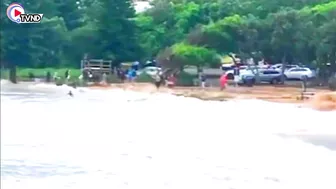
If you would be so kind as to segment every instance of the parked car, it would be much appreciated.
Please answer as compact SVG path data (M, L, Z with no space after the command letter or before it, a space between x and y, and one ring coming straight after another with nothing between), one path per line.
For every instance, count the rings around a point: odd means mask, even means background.
M271 68L279 71L282 71L282 64L276 64L272 66L271 67ZM295 65L286 65L285 67L285 71L286 70L293 68L298 68L301 66Z
M333 91L336 91L336 72L329 78L328 83L329 89Z
M259 78L260 82L266 82L272 84L276 84L281 82L281 72L277 70L274 70L270 69L268 70L264 70L259 72Z
M253 84L254 82L255 84L255 80L254 77L255 77L252 71L251 70L247 70L243 69L244 70L240 70L239 78L238 80L238 84L246 84L247 81L251 80ZM234 78L233 70L232 72L231 70L227 72L228 76L229 81L230 80L233 80Z
M151 67L157 67L156 62L155 60L149 60L145 62L142 66L142 68Z
M309 78L307 79L315 78L316 76L316 75L315 71L312 70L308 68L292 68L284 72L286 79L296 79L300 80L304 77Z
M252 71L245 69L240 69L239 68L240 72L239 76L242 78L242 77L247 75L250 76L254 76L254 73L253 75ZM234 70L232 69L230 70L228 70L226 71L227 77L229 80L233 80L234 78Z
M161 68L157 67L145 67L145 68L137 72L137 75L139 75L144 72L149 75L152 76L156 75L158 70L159 71L161 72Z
M232 69L236 66L233 64L223 64L221 67L221 68L223 71L234 70Z

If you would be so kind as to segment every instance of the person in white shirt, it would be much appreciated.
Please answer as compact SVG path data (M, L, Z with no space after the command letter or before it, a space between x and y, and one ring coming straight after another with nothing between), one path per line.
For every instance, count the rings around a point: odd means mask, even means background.
M162 76L162 72L160 72L159 69L155 75L154 74L155 85L157 89L159 89L161 85L163 80Z

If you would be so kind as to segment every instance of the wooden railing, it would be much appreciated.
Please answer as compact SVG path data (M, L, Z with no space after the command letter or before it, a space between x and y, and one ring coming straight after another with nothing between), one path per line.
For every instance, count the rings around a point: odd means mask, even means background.
M102 74L105 73L110 74L112 71L112 61L108 60L96 59L90 59L88 60L82 60L81 62L81 66L82 70L88 70L93 72L97 72Z

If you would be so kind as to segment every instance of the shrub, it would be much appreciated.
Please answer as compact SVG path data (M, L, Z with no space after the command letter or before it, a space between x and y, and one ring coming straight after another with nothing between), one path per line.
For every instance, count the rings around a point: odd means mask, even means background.
M186 72L180 72L177 76L177 85L182 86L194 86L194 79L197 77L194 75L192 75Z
M195 46L183 43L178 43L172 46L173 55L176 57L175 58L179 60L186 65L201 66L199 67L207 66L205 65L217 67L220 65L220 58L216 51L208 49L204 47Z

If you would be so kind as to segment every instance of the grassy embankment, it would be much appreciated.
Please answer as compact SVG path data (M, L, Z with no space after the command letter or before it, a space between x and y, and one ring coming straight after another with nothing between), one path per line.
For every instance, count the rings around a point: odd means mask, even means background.
M53 76L55 72L57 72L59 77L61 77L61 81L64 81L65 77L65 72L68 68L62 68L58 69L54 68L17 68L17 77L19 81L30 81L29 75L32 74L37 78L45 78L48 71L50 72L52 76ZM185 86L191 86L195 85L193 80L197 77L186 72L182 72L178 77L178 85ZM80 69L69 69L71 73L71 75L70 82L74 82L78 81L78 77L82 74ZM137 82L152 82L153 80L151 77L145 74L141 74L137 79ZM4 69L6 70L1 69L1 79L8 79L9 77L9 70ZM120 81L115 77L117 76L113 75L109 77L108 78L108 82L113 83L120 83Z
M63 78L65 77L65 73L67 69L68 68L62 68L58 69L54 68L17 68L17 76L18 80L25 81L30 80L29 75L32 74L37 78L45 78L48 71L50 72L53 77L53 75L56 71L57 72L59 77ZM79 77L81 73L80 69L69 69L71 74L72 79L75 79ZM9 77L9 70L5 69L6 70L1 69L1 78L4 79L8 79Z

